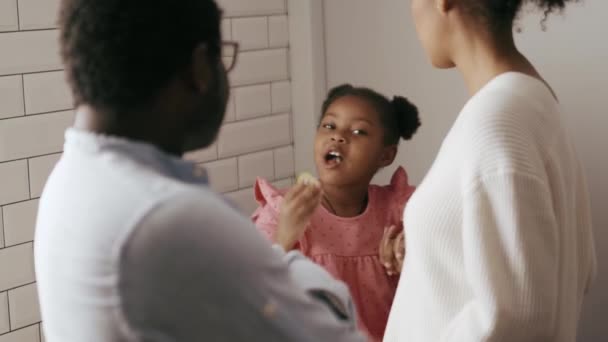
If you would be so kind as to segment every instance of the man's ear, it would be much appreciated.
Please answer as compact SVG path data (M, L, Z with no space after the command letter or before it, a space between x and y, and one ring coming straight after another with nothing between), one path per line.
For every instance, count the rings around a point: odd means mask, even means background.
M202 44L197 45L192 54L191 65L188 72L191 74L187 76L191 81L191 83L197 92L202 93L206 93L209 89L212 79L212 70L211 61L208 55L208 51L207 47L203 42Z

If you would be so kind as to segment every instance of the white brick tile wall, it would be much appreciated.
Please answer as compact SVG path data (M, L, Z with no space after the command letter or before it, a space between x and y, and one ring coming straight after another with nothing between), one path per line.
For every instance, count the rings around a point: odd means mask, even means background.
M3 211L1 205L0 207L0 248L3 248L4 246L4 235L3 218Z
M267 82L284 80L288 79L288 56L287 49L267 49L269 50L252 51L248 51L240 53L236 67L229 76L231 82L233 86L256 84Z
M291 187L294 183L294 179L292 178L286 178L288 179L284 179L276 181L272 183L275 188L280 189L286 189Z
M230 201L232 201L243 214L248 216L252 214L258 206L257 202L255 200L253 192L253 188L247 188L235 192L227 193L226 196Z
M0 34L0 45L2 53L0 53L0 75L37 72L42 71L58 70L62 68L58 51L58 34L57 30L42 30L40 31L27 31L7 33Z
M209 147L204 149L188 152L184 155L184 159L195 162L204 162L213 160L217 159L217 144L215 143Z
M56 19L59 8L60 0L18 0L19 6L19 22L21 30L52 28L56 27Z
M8 297L7 292L1 292L0 295L0 334L4 334L10 330L9 314L8 305Z
M250 17L248 18L237 18L232 20L232 39L239 41L241 50L261 49L269 47L269 42L268 17Z
M230 17L236 17L249 16L281 14L286 13L287 9L285 0L218 0L217 3L224 11L224 15Z
M222 19L221 26L222 39L225 40L232 40L232 27L231 19Z
M0 190L0 205L24 200L29 198L29 190L27 162L23 160L5 163L0 163Z
M240 87L234 89L234 95L236 114L236 119L240 120L253 118L271 114L272 110L271 105L271 88L270 84L263 84L261 85L256 85L252 86Z
M33 250L33 243L28 243L2 249L0 249L0 291L3 291L24 285L34 282L35 277L34 273Z
M33 325L22 329L16 330L10 333L0 336L0 342L40 342L39 335L39 325Z
M236 113L234 97L234 90L231 90L231 93L228 101L226 110L225 114L224 123L232 122L236 120Z
M271 181L275 179L274 170L274 161L273 151L264 151L261 152L250 154L239 157L238 161L239 181L239 187L243 188L252 186L258 176Z
M237 158L232 158L230 159L218 160L204 165L207 171L211 187L215 192L224 192L233 191L239 188L238 184L237 163Z
M274 158L275 178L280 179L290 177L294 175L294 169L295 165L294 158L294 151L292 146L287 146L282 148L274 150Z
M24 109L23 88L21 75L10 76L0 77L0 119L24 115Z
M291 85L290 81L272 82L272 89L271 93L272 101L272 112L275 113L287 112L291 111Z
M61 157L61 153L50 155L29 159L29 172L30 194L32 198L37 198L41 196L42 191L47 179L55 165L60 158Z
M0 0L0 342L39 342L43 337L34 283L33 246L36 207L47 178L62 153L64 131L73 121L72 97L66 82L58 51L58 32L55 28L57 10L60 0ZM226 10L221 29L224 40L237 40L241 47L237 67L229 75L233 89L227 108L225 123L217 143L206 149L185 154L184 158L194 161L207 169L214 191L226 193L248 215L257 207L251 186L256 176L261 176L275 181L276 186L286 187L293 183L293 156L291 128L291 92L289 69L289 44L287 6L285 0L219 0L220 5Z
M232 123L224 126L219 138L218 145L218 149L219 157L222 158L259 151L275 147L291 144L290 123L289 114L275 116L262 118L258 119Z
M17 4L16 0L0 0L0 32L5 31L15 31L18 29Z
M38 115L12 119L0 120L0 162L4 161L37 156L47 154L56 153L62 151L64 139L63 133L72 124L74 116L74 111L65 111L42 115Z
M40 311L38 301L38 296L36 284L31 284L8 291L8 294L10 306L11 328L13 330L17 329L36 323L40 322Z
M5 206L3 208L3 215L5 238L5 246L9 247L10 246L27 242L33 241L36 221L36 215L38 208L38 200L31 200Z
M269 47L286 47L289 43L289 39L288 18L285 14L281 16L275 16L269 17L268 21L269 27L268 26L269 36Z
M48 112L66 110L73 108L73 102L70 90L66 81L65 74L62 70L55 72L51 72L28 74L23 76L25 102L26 114L31 114Z

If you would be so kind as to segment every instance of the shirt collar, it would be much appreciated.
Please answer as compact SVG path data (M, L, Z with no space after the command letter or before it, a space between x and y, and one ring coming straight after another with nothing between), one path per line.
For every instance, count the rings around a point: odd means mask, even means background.
M203 166L168 154L159 149L154 145L146 143L115 136L103 135L73 128L69 128L66 132L65 137L65 150L76 149L84 150L90 153L97 153L101 154L105 152L117 153L136 162L145 167L153 169L169 177L188 183L204 185L208 185L208 178L207 173Z

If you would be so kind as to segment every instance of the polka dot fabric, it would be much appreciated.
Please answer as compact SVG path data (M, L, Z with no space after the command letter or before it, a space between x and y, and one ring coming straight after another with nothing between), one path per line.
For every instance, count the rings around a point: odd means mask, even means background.
M359 216L347 218L335 216L323 207L319 207L312 216L311 225L297 246L303 254L324 267L333 275L348 285L358 310L360 323L373 339L381 342L398 281L398 277L389 277L378 259L378 251L384 227L391 225L402 225L401 218L404 207L415 188L408 184L407 173L400 166L394 173L389 185L384 186L370 185L368 190L369 200L366 210ZM255 197L260 205L252 217L258 229L271 241L277 226L279 208L286 190L275 189L267 180L258 179L255 186Z

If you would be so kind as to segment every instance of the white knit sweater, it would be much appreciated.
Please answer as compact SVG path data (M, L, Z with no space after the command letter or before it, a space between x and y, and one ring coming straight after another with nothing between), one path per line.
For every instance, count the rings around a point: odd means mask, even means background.
M526 75L510 72L496 77L468 101L448 134L430 171L408 203L404 216L407 241L406 260L385 336L385 341L415 342L445 341L450 342L504 341L509 342L575 341L579 316L584 295L595 274L595 258L588 192L580 163L560 121L559 105L543 82Z

